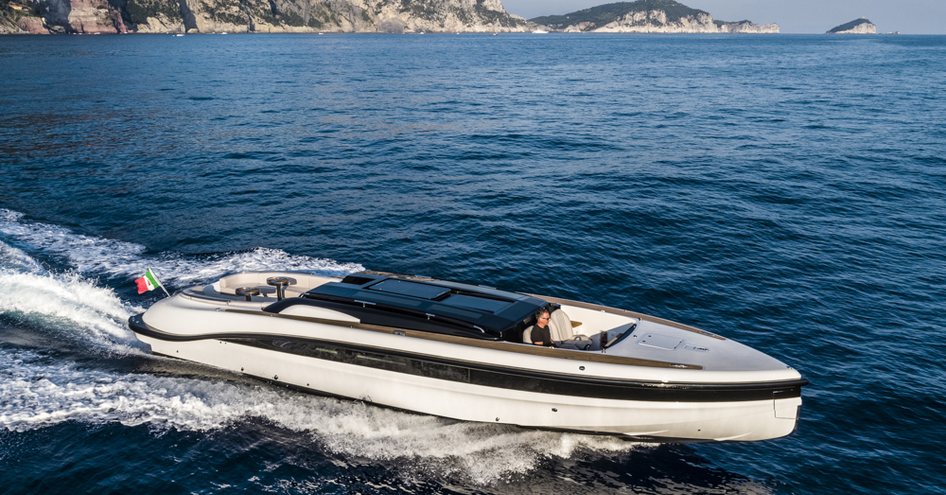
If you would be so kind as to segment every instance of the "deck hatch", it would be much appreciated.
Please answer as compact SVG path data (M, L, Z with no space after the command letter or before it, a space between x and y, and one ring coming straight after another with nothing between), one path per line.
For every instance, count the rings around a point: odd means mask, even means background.
M668 350L674 350L683 342L681 339L660 334L647 333L639 340L638 344L644 346Z

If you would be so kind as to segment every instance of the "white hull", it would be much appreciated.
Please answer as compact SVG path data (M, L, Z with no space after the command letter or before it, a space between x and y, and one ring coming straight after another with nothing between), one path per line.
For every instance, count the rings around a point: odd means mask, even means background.
M775 400L731 402L664 402L615 400L542 394L473 385L402 374L354 365L274 352L218 340L170 342L139 336L155 353L201 363L320 393L335 395L411 411L467 421L504 423L537 428L621 434L649 439L700 441L761 440L786 436L794 431L801 402L799 397Z

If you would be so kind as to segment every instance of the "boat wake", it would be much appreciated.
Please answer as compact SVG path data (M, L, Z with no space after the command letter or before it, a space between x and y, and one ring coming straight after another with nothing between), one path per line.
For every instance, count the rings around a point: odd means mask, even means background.
M78 234L62 226L26 221L22 213L0 208L0 234L28 250L59 259L71 269L81 274L130 279L140 276L147 267L152 267L165 284L181 286L212 280L228 272L278 270L307 271L323 275L343 275L365 269L361 265L305 256L293 255L277 249L258 247L250 251L195 257L189 257L174 253L147 254L145 247L138 244Z
M139 352L142 347L127 328L127 318L143 309L120 299L112 289L98 286L93 282L74 272L57 273L49 271L23 251L0 241L0 320L15 328L37 330L46 336L68 344L77 345L85 350L108 354L126 354ZM13 333L12 328L4 333Z
M128 426L145 425L158 436L171 430L207 432L232 427L242 422L260 419L273 426L304 434L293 438L357 462L413 464L441 475L465 476L479 483L490 483L517 474L529 472L546 458L567 458L577 451L626 452L638 446L618 438L528 430L500 425L467 423L379 408L359 402L322 397L280 389L263 384L179 376L158 376L147 373L123 373L86 367L29 349L3 349L0 355L0 428L21 433L73 420L92 425L117 423Z
M347 461L416 466L412 471L464 477L484 485L533 470L547 458L568 458L578 452L606 453L627 452L639 446L619 438L521 429L513 426L461 422L387 409L361 403L290 391L167 358L152 356L142 348L126 325L127 317L144 309L118 295L115 288L101 285L100 279L130 279L152 265L167 279L181 284L235 270L263 270L275 264L322 274L345 273L361 269L356 265L286 254L260 248L252 252L197 258L170 254L149 258L140 245L74 234L64 227L24 222L20 214L4 210L0 211L0 430L27 432L71 421L92 425L117 424L130 426L145 425L158 436L170 430L203 432L228 428L246 421L257 421L298 433L293 441L308 442ZM39 259L55 255L67 268L54 270Z

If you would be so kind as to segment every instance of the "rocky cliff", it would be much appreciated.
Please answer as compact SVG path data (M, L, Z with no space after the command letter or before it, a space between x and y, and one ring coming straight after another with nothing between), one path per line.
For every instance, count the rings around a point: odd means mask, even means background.
M525 31L530 29L528 21L506 12L500 0L17 0L0 0L0 33L99 33L240 32L472 32Z
M715 20L708 12L691 8L673 0L639 0L634 2L626 2L612 3L557 16L547 16L531 19L531 21L554 30L569 32L617 32L640 33L779 33L778 24L768 24L758 25L746 20L733 22Z
M835 27L828 31L827 34L877 34L877 28L872 22L865 18L859 18L849 22Z

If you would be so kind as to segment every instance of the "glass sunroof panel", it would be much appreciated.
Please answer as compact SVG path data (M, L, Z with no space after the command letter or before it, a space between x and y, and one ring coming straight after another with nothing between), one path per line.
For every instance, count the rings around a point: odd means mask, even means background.
M488 311L494 313L498 312L510 305L509 301L500 300L461 294L454 294L443 300L443 304L452 306L470 308Z
M425 299L434 299L449 292L449 288L427 284L394 279L389 279L370 286L369 289Z

